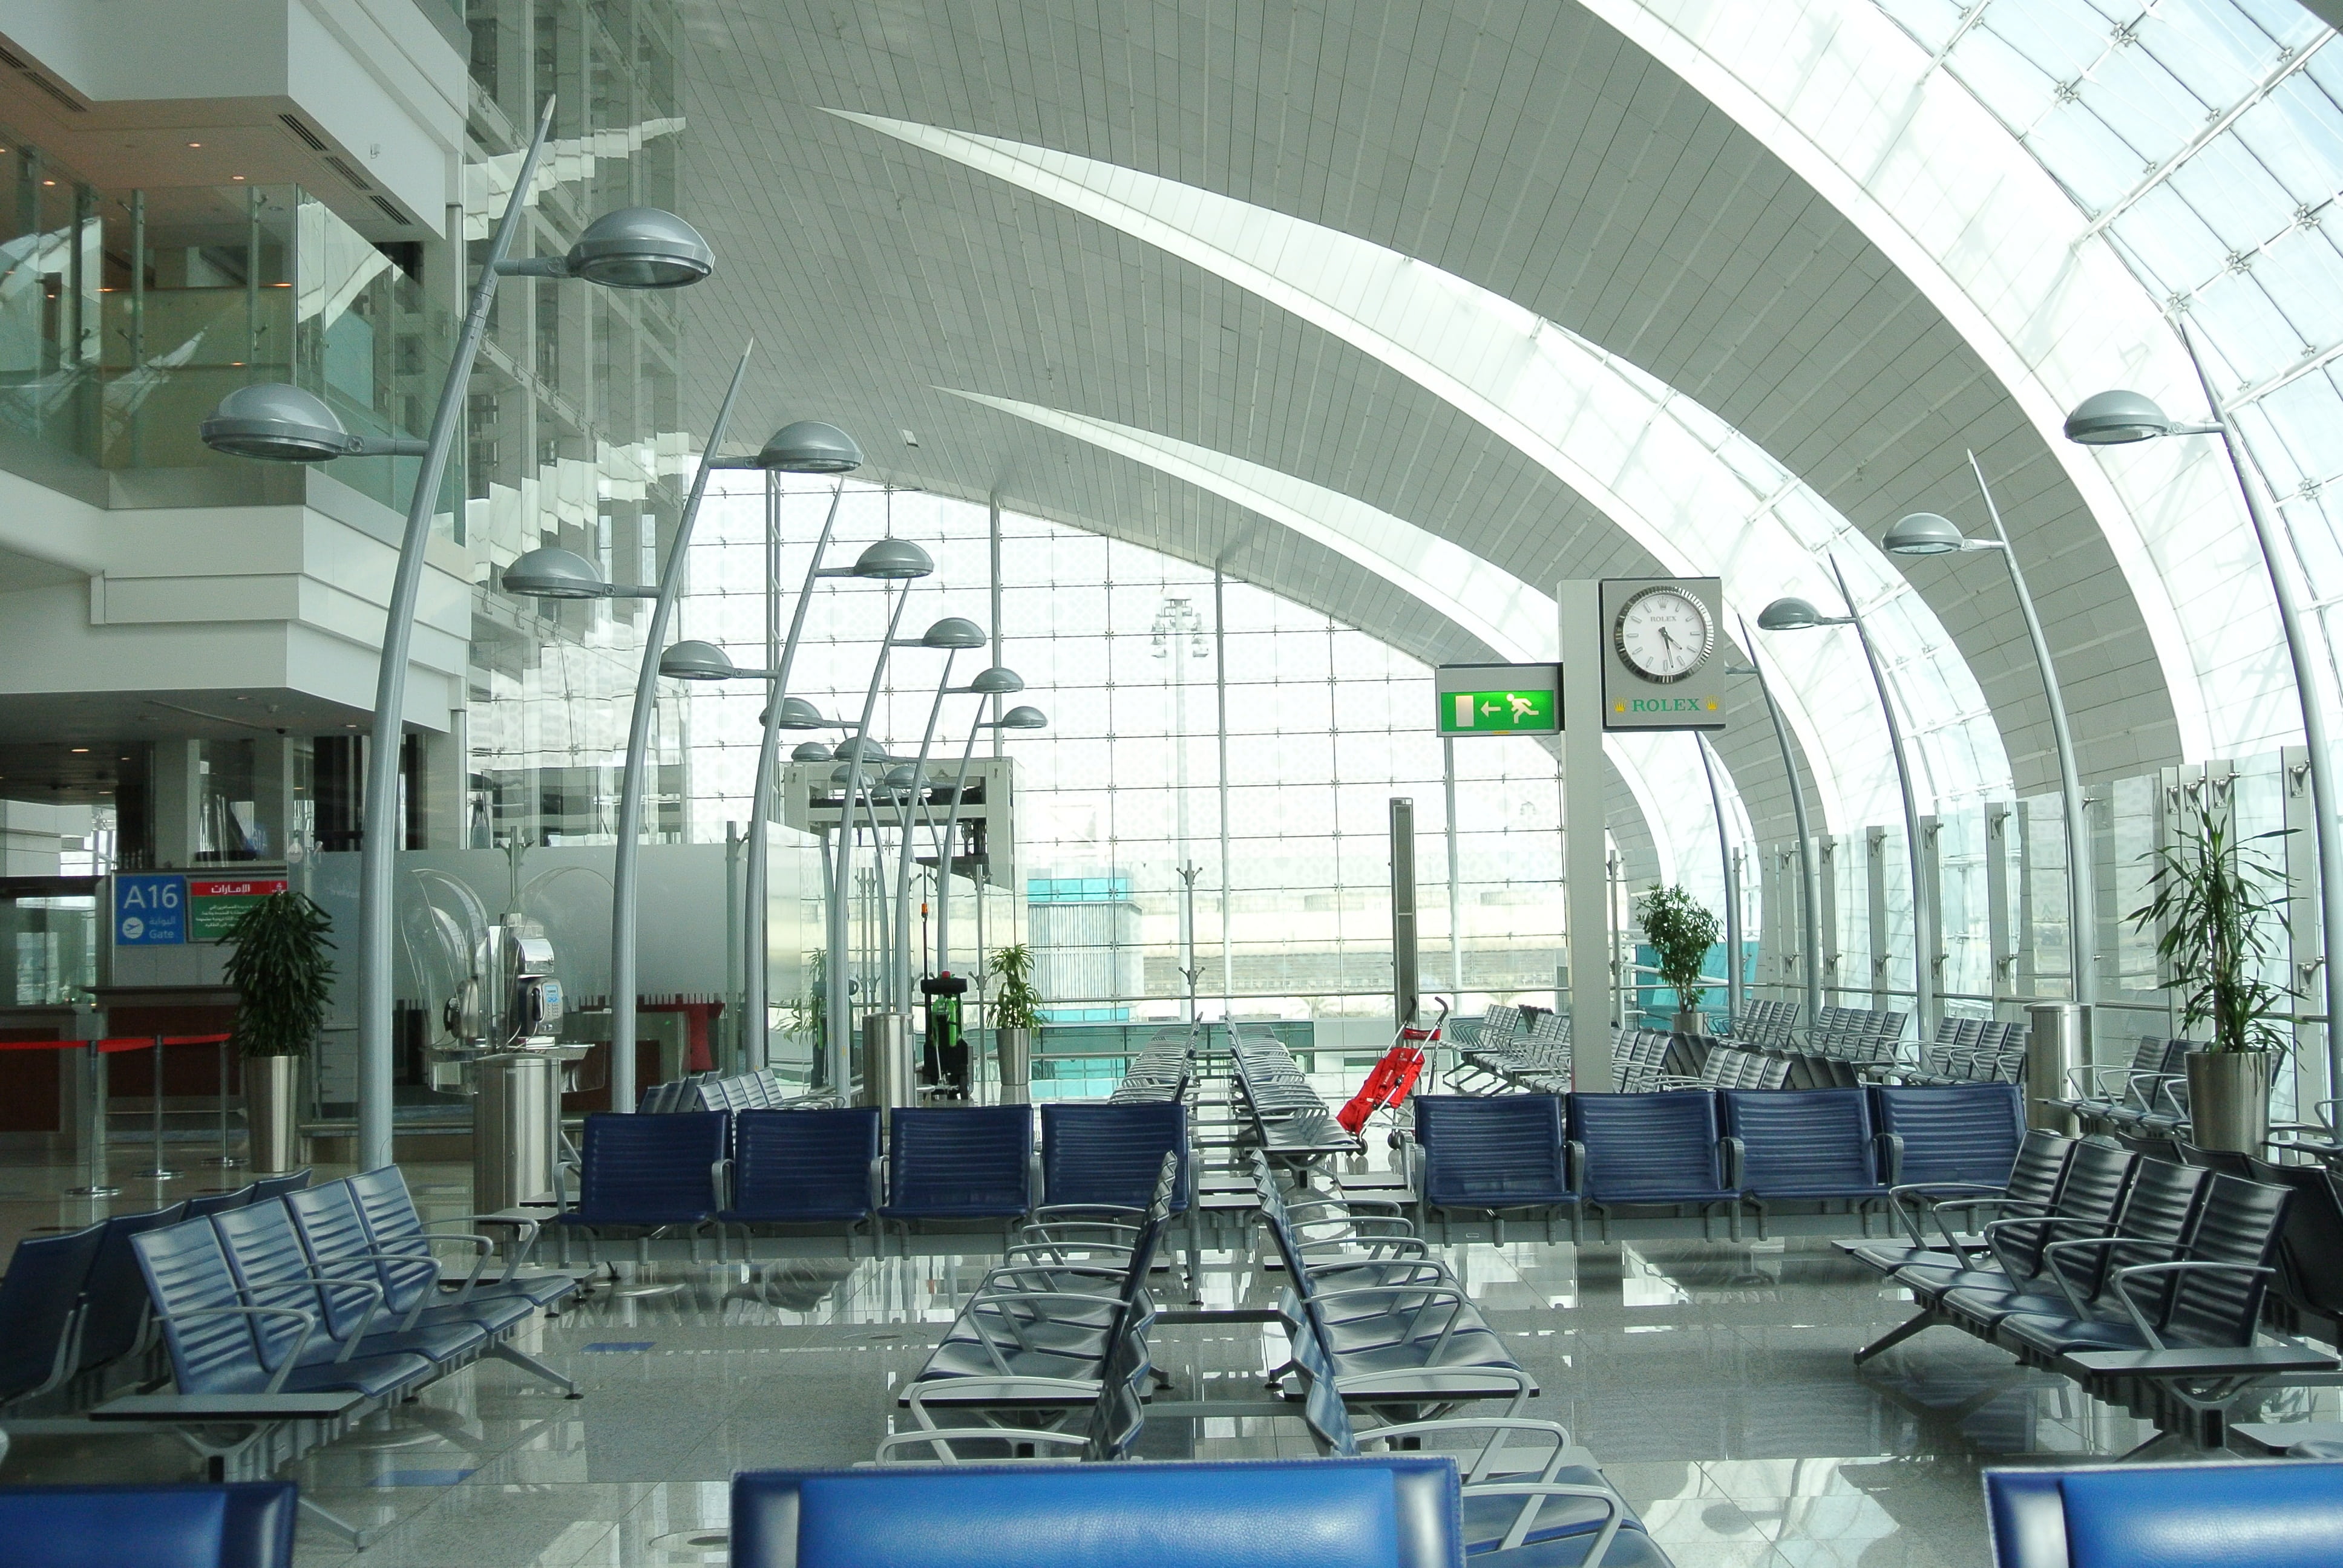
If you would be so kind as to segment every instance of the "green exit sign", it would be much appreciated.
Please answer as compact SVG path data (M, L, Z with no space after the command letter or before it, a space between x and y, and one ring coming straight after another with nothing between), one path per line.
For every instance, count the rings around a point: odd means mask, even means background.
M1439 732L1444 735L1487 733L1557 733L1560 729L1555 704L1556 693L1550 689L1493 689L1440 692Z

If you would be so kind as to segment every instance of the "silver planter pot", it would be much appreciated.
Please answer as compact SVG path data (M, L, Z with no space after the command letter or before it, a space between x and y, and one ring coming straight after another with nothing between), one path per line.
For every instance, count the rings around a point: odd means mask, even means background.
M1695 1009L1680 1010L1674 1014L1672 1028L1676 1032L1695 1035L1705 1035L1705 1020L1701 1011Z
M1001 1103L1021 1104L1030 1102L1030 1076L1034 1031L1028 1029L996 1029L994 1032L996 1055L1001 1087Z
M245 1057L242 1063L252 1171L257 1175L281 1173L299 1169L303 1162L299 1127L299 1092L302 1059L295 1056Z
M2261 1051L2218 1052L2197 1051L2185 1056L2189 1091L2192 1141L2200 1149L2241 1152L2258 1157L2263 1155L2268 1130L2269 1058Z

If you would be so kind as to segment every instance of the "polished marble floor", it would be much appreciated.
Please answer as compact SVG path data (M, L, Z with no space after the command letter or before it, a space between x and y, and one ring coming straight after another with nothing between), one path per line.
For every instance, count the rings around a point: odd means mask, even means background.
M1544 1390L1531 1413L1564 1422L1600 1461L1681 1568L1975 1568L1988 1562L1978 1477L1982 1465L2118 1454L2150 1434L2147 1427L1947 1329L1923 1335L1857 1374L1848 1352L1909 1312L1901 1296L1820 1240L1464 1247L1446 1257ZM737 1266L661 1264L528 1332L527 1347L581 1381L588 1397L575 1402L502 1362L466 1370L290 1469L307 1491L344 1517L383 1532L362 1554L305 1524L299 1555L307 1568L453 1568L723 1563L728 1478L738 1469L843 1464L867 1458L890 1424L893 1394L988 1260L976 1256ZM1273 1324L1160 1327L1154 1351L1180 1398L1250 1396L1285 1348ZM22 1441L7 1459L4 1480L157 1477L195 1473L171 1439ZM1151 1424L1141 1451L1153 1458L1310 1452L1297 1421L1219 1418ZM0 1241L92 1219L103 1207L55 1195L74 1179L63 1167L0 1163ZM1206 1254L1202 1292L1212 1304L1266 1301L1277 1281L1248 1256ZM415 1165L407 1174L427 1211L457 1214L468 1207L468 1169ZM220 1179L194 1173L162 1189L172 1200ZM132 1183L115 1207L147 1207L156 1189Z

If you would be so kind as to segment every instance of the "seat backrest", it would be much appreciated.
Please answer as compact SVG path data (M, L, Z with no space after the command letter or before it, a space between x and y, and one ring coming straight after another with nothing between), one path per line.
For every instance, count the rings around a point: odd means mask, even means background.
M580 1151L579 1193L575 1213L587 1224L653 1225L690 1222L710 1216L718 1207L713 1168L725 1155L728 1120L723 1112L699 1111L651 1117L605 1112L588 1115Z
M1021 1213L1031 1207L1031 1167L1033 1144L1031 1106L901 1108L890 1113L888 1207L898 1211Z
M1191 1182L1187 1110L1183 1104L1157 1102L1114 1105L1056 1102L1041 1108L1043 1201L1050 1205L1098 1205L1141 1209L1150 1201L1165 1153L1176 1154L1180 1164L1172 1198L1172 1211L1186 1211Z
M1563 1101L1556 1095L1504 1095L1493 1097L1420 1096L1413 1101L1415 1137L1424 1155L1423 1196L1433 1205L1473 1208L1553 1201L1568 1189L1564 1145Z
M260 1203L281 1198L289 1193L307 1188L312 1182L313 1176L311 1168L303 1168L293 1171L257 1179L252 1185L251 1202Z
M344 1340L357 1325L370 1302L356 1290L324 1293L321 1316L321 1291L311 1282L312 1264L283 1201L248 1205L212 1218L240 1289L249 1305L304 1312L319 1319L312 1344L328 1337ZM303 1338L298 1325L285 1318L257 1319L256 1326L264 1362L274 1369Z
M319 1276L368 1281L383 1288L382 1309L387 1314L402 1315L419 1294L434 1286L441 1270L426 1247L376 1248L349 1181L333 1181L287 1195L284 1203L308 1254L314 1272ZM357 1292L328 1292L336 1337L345 1336L351 1318L364 1312L367 1303ZM394 1261L373 1254L389 1250L412 1253L409 1261Z
M228 1192L198 1194L187 1200L184 1216L186 1220L201 1219L244 1206L253 1201L258 1188L256 1182Z
M2278 1288L2295 1307L2333 1321L2343 1322L2343 1193L2338 1193L2333 1176L2321 1165L2281 1166L2253 1161L2254 1179L2267 1185L2288 1187L2293 1193L2280 1237Z
M2168 1342L2189 1345L2240 1346L2251 1343L2268 1277L2245 1271L2270 1265L2291 1191L2210 1171L2185 1254L2189 1261L2233 1264L2237 1269L2191 1270L2166 1276L2170 1292L2159 1328ZM2132 1286L2134 1300L2141 1300L2141 1287Z
M872 1165L880 1154L880 1112L875 1106L799 1111L746 1111L734 1115L732 1212L745 1219L821 1221L866 1218L872 1209Z
M111 1216L105 1223L106 1234L91 1264L85 1287L85 1305L77 1372L87 1372L115 1361L138 1348L148 1322L147 1298L131 1239L143 1231L179 1221L184 1212L184 1202L158 1210Z
M1741 1141L1740 1187L1757 1195L1850 1192L1879 1185L1868 1096L1861 1088L1804 1091L1727 1091L1720 1096L1724 1133Z
M2046 1210L2056 1197L2066 1166L2079 1141L2044 1129L2028 1130L2003 1189L2004 1195L2018 1204Z
M76 1348L68 1343L89 1275L106 1234L103 1222L65 1234L25 1238L18 1242L0 1280L0 1403L44 1388L74 1370L59 1359Z
M732 1563L738 1568L996 1568L1010 1563L1023 1568L1451 1568L1462 1560L1458 1481L1453 1462L1444 1456L1411 1455L1338 1460L1262 1460L1033 1466L901 1466L848 1471L741 1473L734 1478L731 1507Z
M2061 1271L2081 1295L2098 1295L2100 1308L2107 1316L2121 1317L2124 1310L2112 1287L2123 1269L2171 1261L2177 1257L2193 1222L2206 1172L2198 1168L2143 1158L2129 1186L2113 1233L2121 1239L2111 1246L2074 1249L2062 1255ZM2071 1234L2059 1234L2054 1242L2080 1239Z
M2335 1542L2343 1535L2343 1462L2297 1459L2272 1463L2120 1464L2074 1469L1991 1469L1984 1473L1989 1527L1997 1568L2327 1568L2335 1562Z
M264 1391L269 1378L259 1359L251 1318L235 1315L188 1317L193 1314L244 1305L218 1234L210 1220L198 1219L146 1231L132 1240L150 1298L160 1319L178 1391L188 1393L255 1392Z
M1899 1156L1891 1179L1904 1184L1967 1182L2000 1185L2009 1177L2026 1131L2022 1099L2014 1085L1875 1086L1869 1091L1875 1127L1898 1145Z
M0 1490L0 1539L8 1543L11 1561L43 1564L45 1568L110 1568L116 1564L138 1564L142 1568L288 1568L293 1560L297 1491L294 1483L274 1481L192 1484L17 1485Z
M2050 1240L2109 1233L2139 1160L2134 1153L2107 1143L2087 1141L2079 1144L2069 1157L2052 1208L2064 1223L2057 1227L2030 1226L2018 1228L2021 1239L2005 1258L2016 1257L2028 1271L2038 1267L2039 1249Z
M1566 1106L1566 1122L1571 1138L1584 1151L1579 1185L1590 1198L1631 1202L1642 1194L1722 1189L1722 1172L1715 1095L1704 1089L1642 1094L1572 1094Z

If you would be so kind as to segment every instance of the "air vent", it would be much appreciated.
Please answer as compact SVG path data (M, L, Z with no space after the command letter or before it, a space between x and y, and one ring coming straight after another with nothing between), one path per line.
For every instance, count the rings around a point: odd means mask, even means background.
M87 113L86 107L12 51L0 46L0 63L23 75L31 85L67 110L75 114Z
M378 194L371 198L377 206L394 222L401 226L412 226L412 220L392 203Z
M338 156L327 154L323 160L358 190L362 192L372 190L372 186L359 172Z
M287 113L281 113L278 117L295 136L312 150L322 153L327 151L327 144L294 115Z

